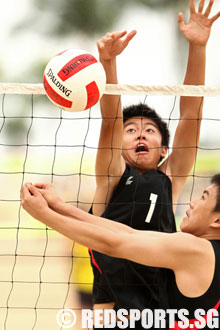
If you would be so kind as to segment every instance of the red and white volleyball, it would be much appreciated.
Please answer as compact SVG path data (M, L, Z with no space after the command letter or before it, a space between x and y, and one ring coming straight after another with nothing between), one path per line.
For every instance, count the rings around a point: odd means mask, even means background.
M102 65L92 54L80 49L69 49L57 55L50 60L45 69L43 78L43 82L46 93L49 98L54 104L63 109L69 111L82 111L88 109L96 104L101 97L104 91L106 83L106 76Z

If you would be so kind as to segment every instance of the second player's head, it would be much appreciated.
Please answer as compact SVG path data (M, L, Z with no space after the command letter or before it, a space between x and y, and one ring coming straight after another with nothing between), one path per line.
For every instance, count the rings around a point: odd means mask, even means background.
M186 216L184 217L180 227L183 232L194 234L195 236L202 237L209 239L220 239L220 174L217 174L212 177L210 185L205 189L200 197L190 202L190 207L186 212Z

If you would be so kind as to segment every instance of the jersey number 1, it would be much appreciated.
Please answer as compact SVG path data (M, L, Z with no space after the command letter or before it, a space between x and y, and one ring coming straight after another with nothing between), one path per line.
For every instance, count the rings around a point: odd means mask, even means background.
M145 222L150 223L156 204L156 200L157 202L158 195L157 195L153 193L151 193L150 196L150 201L151 201L149 210L145 220Z

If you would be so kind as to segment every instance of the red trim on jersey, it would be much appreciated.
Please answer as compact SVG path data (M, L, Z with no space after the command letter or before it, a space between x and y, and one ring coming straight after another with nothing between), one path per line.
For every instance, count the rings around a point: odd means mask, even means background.
M90 252L93 265L97 268L100 273L101 275L102 273L102 271L96 261L94 257L93 252L90 248L89 251Z
M86 86L87 94L87 104L85 110L92 107L94 105L98 102L100 94L99 95L99 90L95 81L92 82Z
M184 330L197 329L201 329L196 327L195 322L199 322L199 320L197 319L189 319L189 327L183 329L186 329ZM181 330L184 328L180 328L178 325L178 321L175 321L174 326L169 329L172 330ZM217 310L218 310L218 309L220 305L220 299L214 308L211 308ZM201 315L207 322L207 314L205 315Z
M90 54L82 54L80 55L75 57L65 64L58 74L59 78L63 81L65 81L86 67L98 62L97 61L96 58Z
M51 99L52 100L58 105L68 108L71 108L72 104L72 101L70 101L64 98L57 93L49 84L44 74L43 81L44 87L46 92Z

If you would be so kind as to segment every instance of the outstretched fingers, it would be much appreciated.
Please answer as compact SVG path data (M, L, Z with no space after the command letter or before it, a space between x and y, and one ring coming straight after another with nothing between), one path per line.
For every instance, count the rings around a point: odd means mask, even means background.
M114 41L118 39L123 39L121 38L125 37L122 41L125 48L131 40L136 35L137 31L135 30L133 30L127 34L127 31L125 30L121 32L113 32L111 35L111 37Z
M116 39L120 39L126 35L127 31L123 30L125 31L119 32L111 32L113 33L108 32L99 40L97 41L97 45L100 49L104 49L104 47L112 42L118 40Z
M189 4L190 12L191 14L195 13L195 1L194 0L190 0L190 6Z
M214 1L215 0L210 0L206 10L205 11L204 16L208 17L210 14Z
M126 48L130 41L135 35L136 31L134 30L129 33L125 30L124 31L118 32L107 33L97 42L97 46L100 54L100 58L104 60L108 60L113 58L117 56Z
M133 38L136 34L138 32L136 30L132 30L130 33L129 32L123 42L126 47L128 44Z
M210 19L212 23L217 20L220 16L220 10L217 14L210 18Z
M199 4L198 11L200 13L202 13L204 8L205 0L201 0Z
M183 14L181 11L178 16L178 23L181 31L182 31L185 25L183 18Z
M113 32L108 35L110 36L114 39L119 39L124 37L127 33L127 32L126 30L119 32Z

